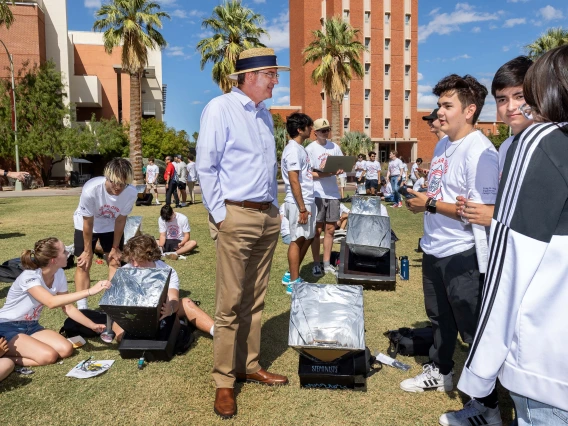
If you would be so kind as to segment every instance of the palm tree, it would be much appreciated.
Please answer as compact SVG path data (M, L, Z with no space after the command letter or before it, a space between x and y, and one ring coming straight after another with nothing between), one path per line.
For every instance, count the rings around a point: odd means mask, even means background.
M373 149L374 145L369 136L364 133L353 131L351 132L346 132L341 139L341 147L343 151L346 155L357 155L360 153L366 154Z
M541 56L548 51L555 48L568 43L568 30L565 30L560 27L558 28L550 28L532 43L525 46L527 52L529 57L534 60Z
M8 29L14 21L14 17L12 12L8 3L15 4L15 0L0 0L0 26L4 25Z
M312 79L315 84L322 83L326 95L331 99L332 111L332 138L335 143L340 143L340 108L341 102L352 78L352 72L361 79L365 73L359 58L360 53L367 50L364 45L357 40L360 30L352 27L340 17L333 17L325 22L324 30L316 30L312 32L314 39L303 51L305 58L303 64L320 62L312 73Z
M264 18L259 14L254 13L251 9L242 6L241 0L230 0L221 5L216 6L211 17L203 20L201 28L212 30L214 34L210 37L200 40L196 46L201 55L201 71L209 61L213 63L212 74L213 79L225 93L230 92L234 82L227 77L235 71L235 64L240 53L244 50L257 47L266 47L260 41L259 36L269 33L258 25L263 24Z
M167 44L161 33L156 28L162 28L162 18L169 18L168 13L160 11L160 5L152 0L111 0L96 12L97 19L93 26L93 30L104 31L103 36L105 51L111 55L114 48L122 45L122 52L121 59L123 72L127 72L130 76L130 160L133 166L134 174L134 183L139 184L143 183L142 167L141 118L141 77L148 60L148 49L165 48Z

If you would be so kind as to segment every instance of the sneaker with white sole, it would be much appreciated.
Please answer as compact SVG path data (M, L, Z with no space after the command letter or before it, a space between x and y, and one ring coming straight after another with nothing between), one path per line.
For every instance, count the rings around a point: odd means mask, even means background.
M328 273L336 275L337 273L337 271L333 266L329 265L324 267L324 273Z
M322 269L319 264L318 265L314 265L312 268L312 275L315 277L321 277L324 275L322 271Z
M472 399L464 405L464 408L458 411L443 414L439 419L439 424L445 426L464 426L479 425L502 426L502 421L499 407L491 408L485 406L475 399Z
M165 253L164 256L166 259L173 260L178 260L178 256L177 253L173 252L168 252L170 253Z
M155 203L157 205L161 205L161 202L158 200L156 200Z
M286 292L289 295L291 295L293 290L293 286L296 284L304 283L305 281L300 277L293 281L289 281L291 282L287 285Z
M281 281L283 285L288 285L290 282L290 272L288 271L286 271L282 278L282 281Z
M400 383L400 388L405 391L410 392L423 392L426 390L434 390L442 392L448 392L453 390L453 380L452 382L453 371L446 375L441 374L438 369L434 364L430 363L423 366L423 372L415 377L405 380Z

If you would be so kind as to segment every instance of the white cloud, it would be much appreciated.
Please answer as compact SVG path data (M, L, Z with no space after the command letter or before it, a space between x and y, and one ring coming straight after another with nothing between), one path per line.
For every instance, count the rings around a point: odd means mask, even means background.
M508 46L503 46L502 50L505 52L509 51L510 49L510 47Z
M423 79L423 75L419 72L417 74L417 80L420 81Z
M266 0L253 0L254 3L258 4L262 3L266 3Z
M460 26L469 23L496 20L498 19L498 13L481 13L474 10L474 7L466 3L456 3L455 11L448 13L436 14L431 21L424 25L419 26L419 42L423 42L432 34L446 35L456 31L460 31Z
M181 57L186 60L192 57L194 55L189 55L185 53L184 48L185 47L179 46L168 46L165 51L165 54L170 57Z
M203 104L203 102L201 101L193 101L192 104L194 105Z
M84 5L86 8L93 9L97 8L96 9L100 8L102 4L102 0L84 0Z
M172 6L176 4L177 2L177 0L156 0L156 2L163 6Z
M277 51L284 49L288 49L290 47L289 40L289 12L282 13L276 18L271 20L269 25L265 28L270 36L261 36L260 41L267 46Z
M515 3L522 2L524 3L530 1L528 0L507 0L508 3Z
M211 90L205 90L204 93L206 94L211 92Z
M540 9L539 10L538 15L539 15L546 21L557 20L562 19L564 18L563 13L560 9L556 9L553 7L549 5L548 5Z
M516 25L524 24L526 23L526 19L524 18L514 18L512 19L507 19L504 24L503 27L508 28L510 28Z
M290 103L290 97L288 96L284 96L275 99L275 104L280 105L289 105Z
M429 11L429 16L433 16L437 14L441 8L438 8L440 7L433 9L430 13Z
M479 27L473 27L471 31L474 33L479 33L481 32L481 28Z
M188 17L187 12L183 10L179 9L177 9L172 12L169 13L170 16L173 17L184 19Z
M495 101L492 95L488 95L485 100L485 104L481 112L479 119L481 121L486 121L495 122L497 119L497 109Z
M464 54L462 55L456 56L451 59L453 61L455 61L461 59L471 59L471 55L470 57L468 54Z

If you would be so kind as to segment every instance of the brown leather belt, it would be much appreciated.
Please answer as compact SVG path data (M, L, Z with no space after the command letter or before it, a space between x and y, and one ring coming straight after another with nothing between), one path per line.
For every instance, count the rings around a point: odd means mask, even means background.
M243 207L241 208L246 208L258 210L263 211L269 209L272 203L268 202L263 202L243 201L239 201L225 200L225 204L233 205Z

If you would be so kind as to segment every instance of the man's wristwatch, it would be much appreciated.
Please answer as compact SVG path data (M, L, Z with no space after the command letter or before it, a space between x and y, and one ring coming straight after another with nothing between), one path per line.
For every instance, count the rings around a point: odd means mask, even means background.
M426 204L425 203L426 210L427 212L435 214L436 212L436 206L437 200L431 197L429 199L428 197Z
M8 173L9 173L8 170L4 170L3 176L6 177L7 177Z

